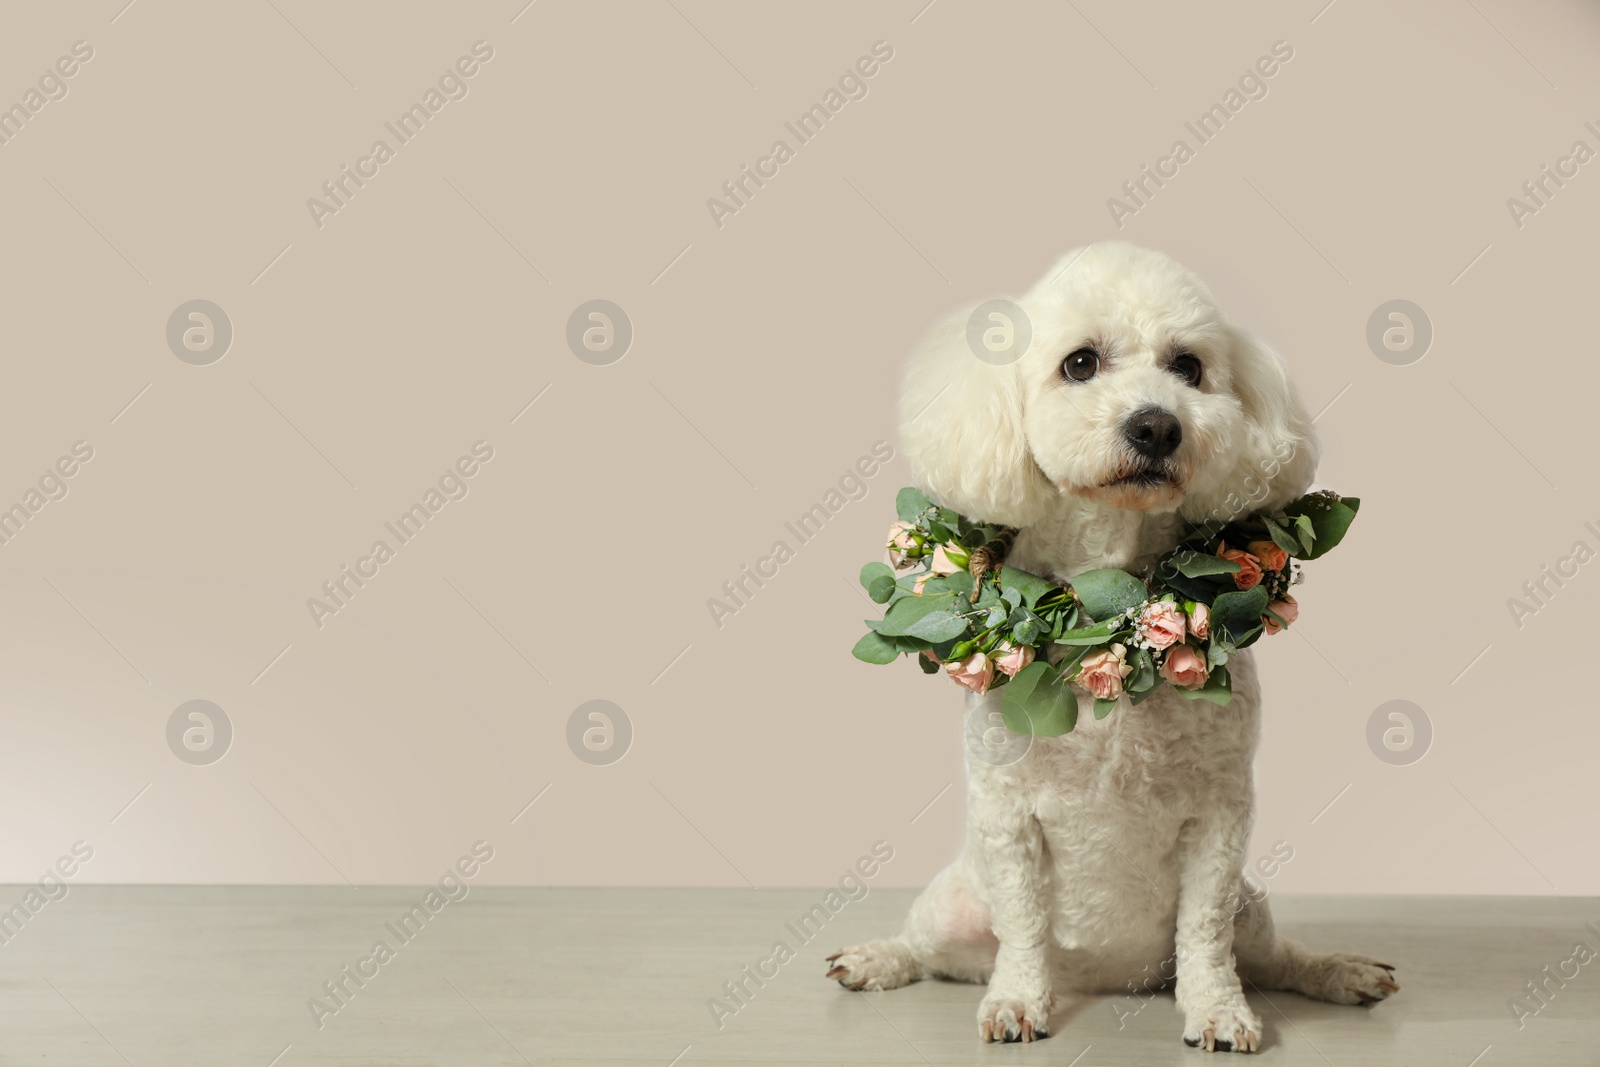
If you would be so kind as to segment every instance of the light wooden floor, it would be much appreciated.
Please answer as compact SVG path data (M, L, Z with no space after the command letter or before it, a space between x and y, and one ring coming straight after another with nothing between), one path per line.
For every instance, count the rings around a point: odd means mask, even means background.
M852 994L823 979L823 957L839 946L894 931L912 894L882 889L844 907L808 945L785 925L822 900L823 890L526 890L479 888L443 909L406 945L384 926L423 898L423 889L73 887L66 898L48 904L0 948L0 1064L297 1067L308 1064L462 1065L719 1063L1150 1065L1213 1062L1180 1044L1180 1021L1167 995L1120 1021L1112 1003L1131 1010L1138 1002L1104 997L1056 1009L1051 1039L1034 1045L982 1046L974 1036L979 987L930 982L882 994ZM1273 897L1281 930L1315 946L1372 953L1396 965L1403 992L1370 1010L1325 1005L1288 994L1250 997L1268 1026L1261 1061L1282 1064L1476 1066L1600 1063L1600 960L1583 967L1520 1032L1508 1005L1533 970L1561 964L1581 939L1599 950L1600 900L1441 898L1334 899ZM306 1001L381 939L398 951L318 1030ZM745 967L768 957L779 940L798 951L719 1032L707 1003ZM21 900L22 887L3 887L0 902Z

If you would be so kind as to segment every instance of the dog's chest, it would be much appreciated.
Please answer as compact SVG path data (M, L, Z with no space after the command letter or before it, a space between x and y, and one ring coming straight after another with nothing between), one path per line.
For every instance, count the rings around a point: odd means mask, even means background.
M1163 808L1181 812L1218 788L1237 788L1239 771L1248 769L1248 751L1253 748L1252 726L1242 708L1220 708L1208 702L1186 698L1170 687L1164 687L1136 706L1122 700L1104 719L1095 720L1090 699L1083 697L1076 729L1060 738L1036 739L1034 774L1044 779L1037 784L1046 795L1063 797L1088 810L1134 807L1150 818Z
M1077 725L1061 737L1033 737L1027 743L1026 755L1001 766L972 762L973 787L1005 797L1030 809L1048 831L1062 827L1091 834L1114 827L1137 826L1140 836L1162 838L1203 806L1249 793L1250 765L1256 741L1257 715L1253 670L1247 654L1235 659L1236 693L1227 707L1185 697L1165 686L1136 706L1124 699L1103 719L1095 719L1090 698L1081 697Z
M970 803L978 810L994 806L1024 813L1038 822L1045 848L1055 940L1064 948L1099 950L1109 939L1132 938L1135 954L1159 951L1178 897L1179 843L1185 823L1210 812L1248 805L1256 716L1253 685L1224 708L1161 689L1135 707L1122 700L1104 720L1095 720L1091 702L1083 701L1075 730L1058 738L1032 738L1024 757L999 768L971 760Z

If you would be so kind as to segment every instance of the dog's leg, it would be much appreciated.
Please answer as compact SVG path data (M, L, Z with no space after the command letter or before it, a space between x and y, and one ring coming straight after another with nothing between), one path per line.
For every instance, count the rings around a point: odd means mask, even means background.
M1043 831L1032 814L1013 805L998 811L974 811L969 838L987 891L991 925L998 942L993 973L978 1012L980 1035L985 1041L1030 1041L1048 1036L1048 1011L1054 1001L1050 986L1049 957L1050 908L1044 891Z
M1263 989L1295 991L1316 999L1351 1005L1367 1005L1380 1001L1400 988L1393 980L1393 967L1370 957L1355 954L1313 952L1298 943L1277 936L1266 898L1249 900L1235 919L1235 950L1240 978Z
M1249 828L1249 803L1242 807L1218 807L1204 817L1185 824L1181 837L1181 861L1177 932L1177 1005L1185 1015L1184 1043L1211 1051L1255 1052L1260 1046L1262 1023L1246 1002L1233 958L1235 914L1240 900L1241 872Z
M832 967L826 974L851 990L882 990L896 988L924 978L934 977L973 982L987 982L993 970L998 943L991 930L988 909L978 900L965 866L959 863L941 872L917 898L909 913L904 931L897 938L873 941L843 949L827 958Z

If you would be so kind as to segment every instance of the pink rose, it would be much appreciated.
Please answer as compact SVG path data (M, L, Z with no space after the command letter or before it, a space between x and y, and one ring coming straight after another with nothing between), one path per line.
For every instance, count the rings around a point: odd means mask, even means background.
M1148 646L1155 651L1165 649L1183 640L1186 630L1185 616L1173 602L1162 600L1147 606L1139 617L1138 629Z
M1274 571L1282 571L1288 562L1288 553L1272 541L1256 541L1249 543L1248 550L1257 557L1266 569Z
M956 563L950 556L945 545L937 545L934 550L932 557L931 571L933 575L946 576L957 573L964 569L964 565Z
M1121 644L1113 644L1108 649L1088 655L1081 662L1080 670L1076 680L1081 687L1100 699L1114 699L1123 693L1123 681L1132 671L1132 666L1125 662L1126 649Z
M993 682L995 671L994 663L980 652L963 661L956 661L945 664L945 669L949 676L960 685L979 695L986 693Z
M1209 634L1209 609L1207 605L1202 603L1195 603L1193 609L1189 612L1188 621L1189 633L1199 640L1205 641Z
M997 668L1008 676L1014 676L1034 661L1036 651L1032 646L1012 647L1009 642L1001 642L994 650L994 661Z
M1159 672L1162 676L1174 685L1180 688L1193 690L1202 688L1207 681L1208 671L1205 658L1194 648L1186 644L1181 644L1172 648L1167 652Z
M1267 635L1275 634L1286 628L1298 619L1298 604L1292 596L1286 594L1284 600L1269 603L1269 610L1281 617L1283 621L1280 623L1269 614L1262 617Z
M1259 561L1249 553L1241 550L1228 548L1225 543L1220 543L1216 554L1222 558L1239 564L1241 569L1233 575L1236 587L1241 590L1249 590L1259 584L1263 576Z
M903 521L896 521L890 528L886 544L889 554L891 566L898 570L906 566L908 562L907 554L917 546L911 532L915 529L913 524Z

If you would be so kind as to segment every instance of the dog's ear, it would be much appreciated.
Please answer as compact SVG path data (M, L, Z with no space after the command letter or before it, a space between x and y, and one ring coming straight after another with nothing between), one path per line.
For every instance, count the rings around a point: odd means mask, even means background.
M1239 459L1220 493L1212 500L1186 502L1183 512L1192 519L1217 518L1227 520L1249 512L1275 509L1303 495L1311 486L1321 452L1310 419L1298 396L1283 359L1249 334L1231 325L1226 330L1232 391L1241 404L1245 418L1244 438L1234 448Z
M1024 431L1024 386L1019 372L1025 361L998 366L977 357L967 341L968 312L964 312L934 330L918 348L907 365L900 405L901 444L919 485L932 500L979 521L1022 527L1037 521L1058 493L1035 464Z

